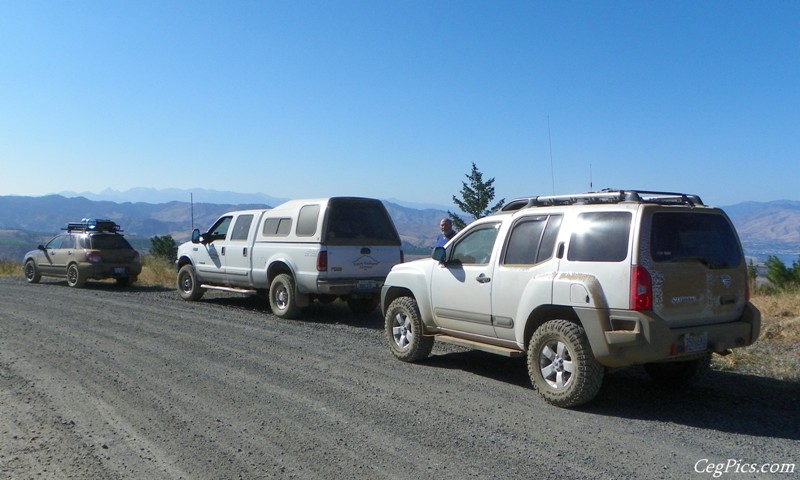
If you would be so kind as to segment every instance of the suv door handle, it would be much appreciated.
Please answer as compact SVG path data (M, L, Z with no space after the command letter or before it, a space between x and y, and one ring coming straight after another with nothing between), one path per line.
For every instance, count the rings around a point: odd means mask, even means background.
M489 283L491 280L491 278L482 273L476 278L476 279L478 283Z

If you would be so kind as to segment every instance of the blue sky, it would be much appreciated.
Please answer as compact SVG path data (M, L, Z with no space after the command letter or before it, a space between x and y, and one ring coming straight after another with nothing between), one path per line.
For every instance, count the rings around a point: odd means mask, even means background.
M221 190L289 198L338 195L357 195L449 206L474 162L487 178L495 178L496 198L579 192L609 187L681 191L699 194L708 204L729 205L743 201L800 200L800 1L593 1L589 2L355 1L0 1L0 195L40 195L67 190L96 192L141 187Z

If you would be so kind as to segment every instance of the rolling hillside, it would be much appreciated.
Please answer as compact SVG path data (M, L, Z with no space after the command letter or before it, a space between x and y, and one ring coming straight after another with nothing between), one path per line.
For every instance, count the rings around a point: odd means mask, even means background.
M0 196L0 258L17 260L28 250L56 234L69 221L75 221L85 217L109 218L121 224L126 234L139 249L149 248L149 239L157 235L170 235L178 241L188 240L192 227L192 214L194 214L194 226L201 229L208 227L220 215L226 211L249 208L268 208L268 204L238 204L194 203L173 201L165 203L120 202L54 195L40 197ZM761 262L768 255L778 255L787 265L800 257L800 201L775 201L771 202L746 202L724 208L731 218L739 233L747 255ZM433 208L420 209L403 206L393 202L384 201L407 249L418 253L427 251L438 233L438 221L447 211Z

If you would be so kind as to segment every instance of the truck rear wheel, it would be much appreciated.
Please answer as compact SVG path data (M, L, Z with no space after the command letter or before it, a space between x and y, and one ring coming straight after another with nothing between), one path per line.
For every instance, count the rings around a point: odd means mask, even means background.
M593 356L585 331L580 325L561 319L547 321L532 334L528 349L528 369L533 386L548 403L561 407L572 407L587 403L595 397L601 386L604 373L604 368Z
M200 299L206 291L204 290L197 281L195 270L191 264L187 264L180 268L177 277L177 289L182 299L189 301L195 301Z
M291 275L287 274L278 274L271 283L268 294L270 306L274 315L279 317L288 319L297 318L301 312L297 302L297 296L295 282Z

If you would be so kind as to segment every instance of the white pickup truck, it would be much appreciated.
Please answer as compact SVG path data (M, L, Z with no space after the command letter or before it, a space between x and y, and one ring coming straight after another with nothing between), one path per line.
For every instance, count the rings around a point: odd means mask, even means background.
M400 237L384 205L377 199L350 197L334 197L315 199L293 200L271 209L237 211L223 214L205 234L196 229L192 232L192 240L180 245L177 257L177 287L182 298L190 301L199 300L207 289L246 294L267 293L273 314L285 318L296 318L304 306L315 300L326 303L342 298L354 313L369 313L377 307L385 277L393 266L403 261Z

